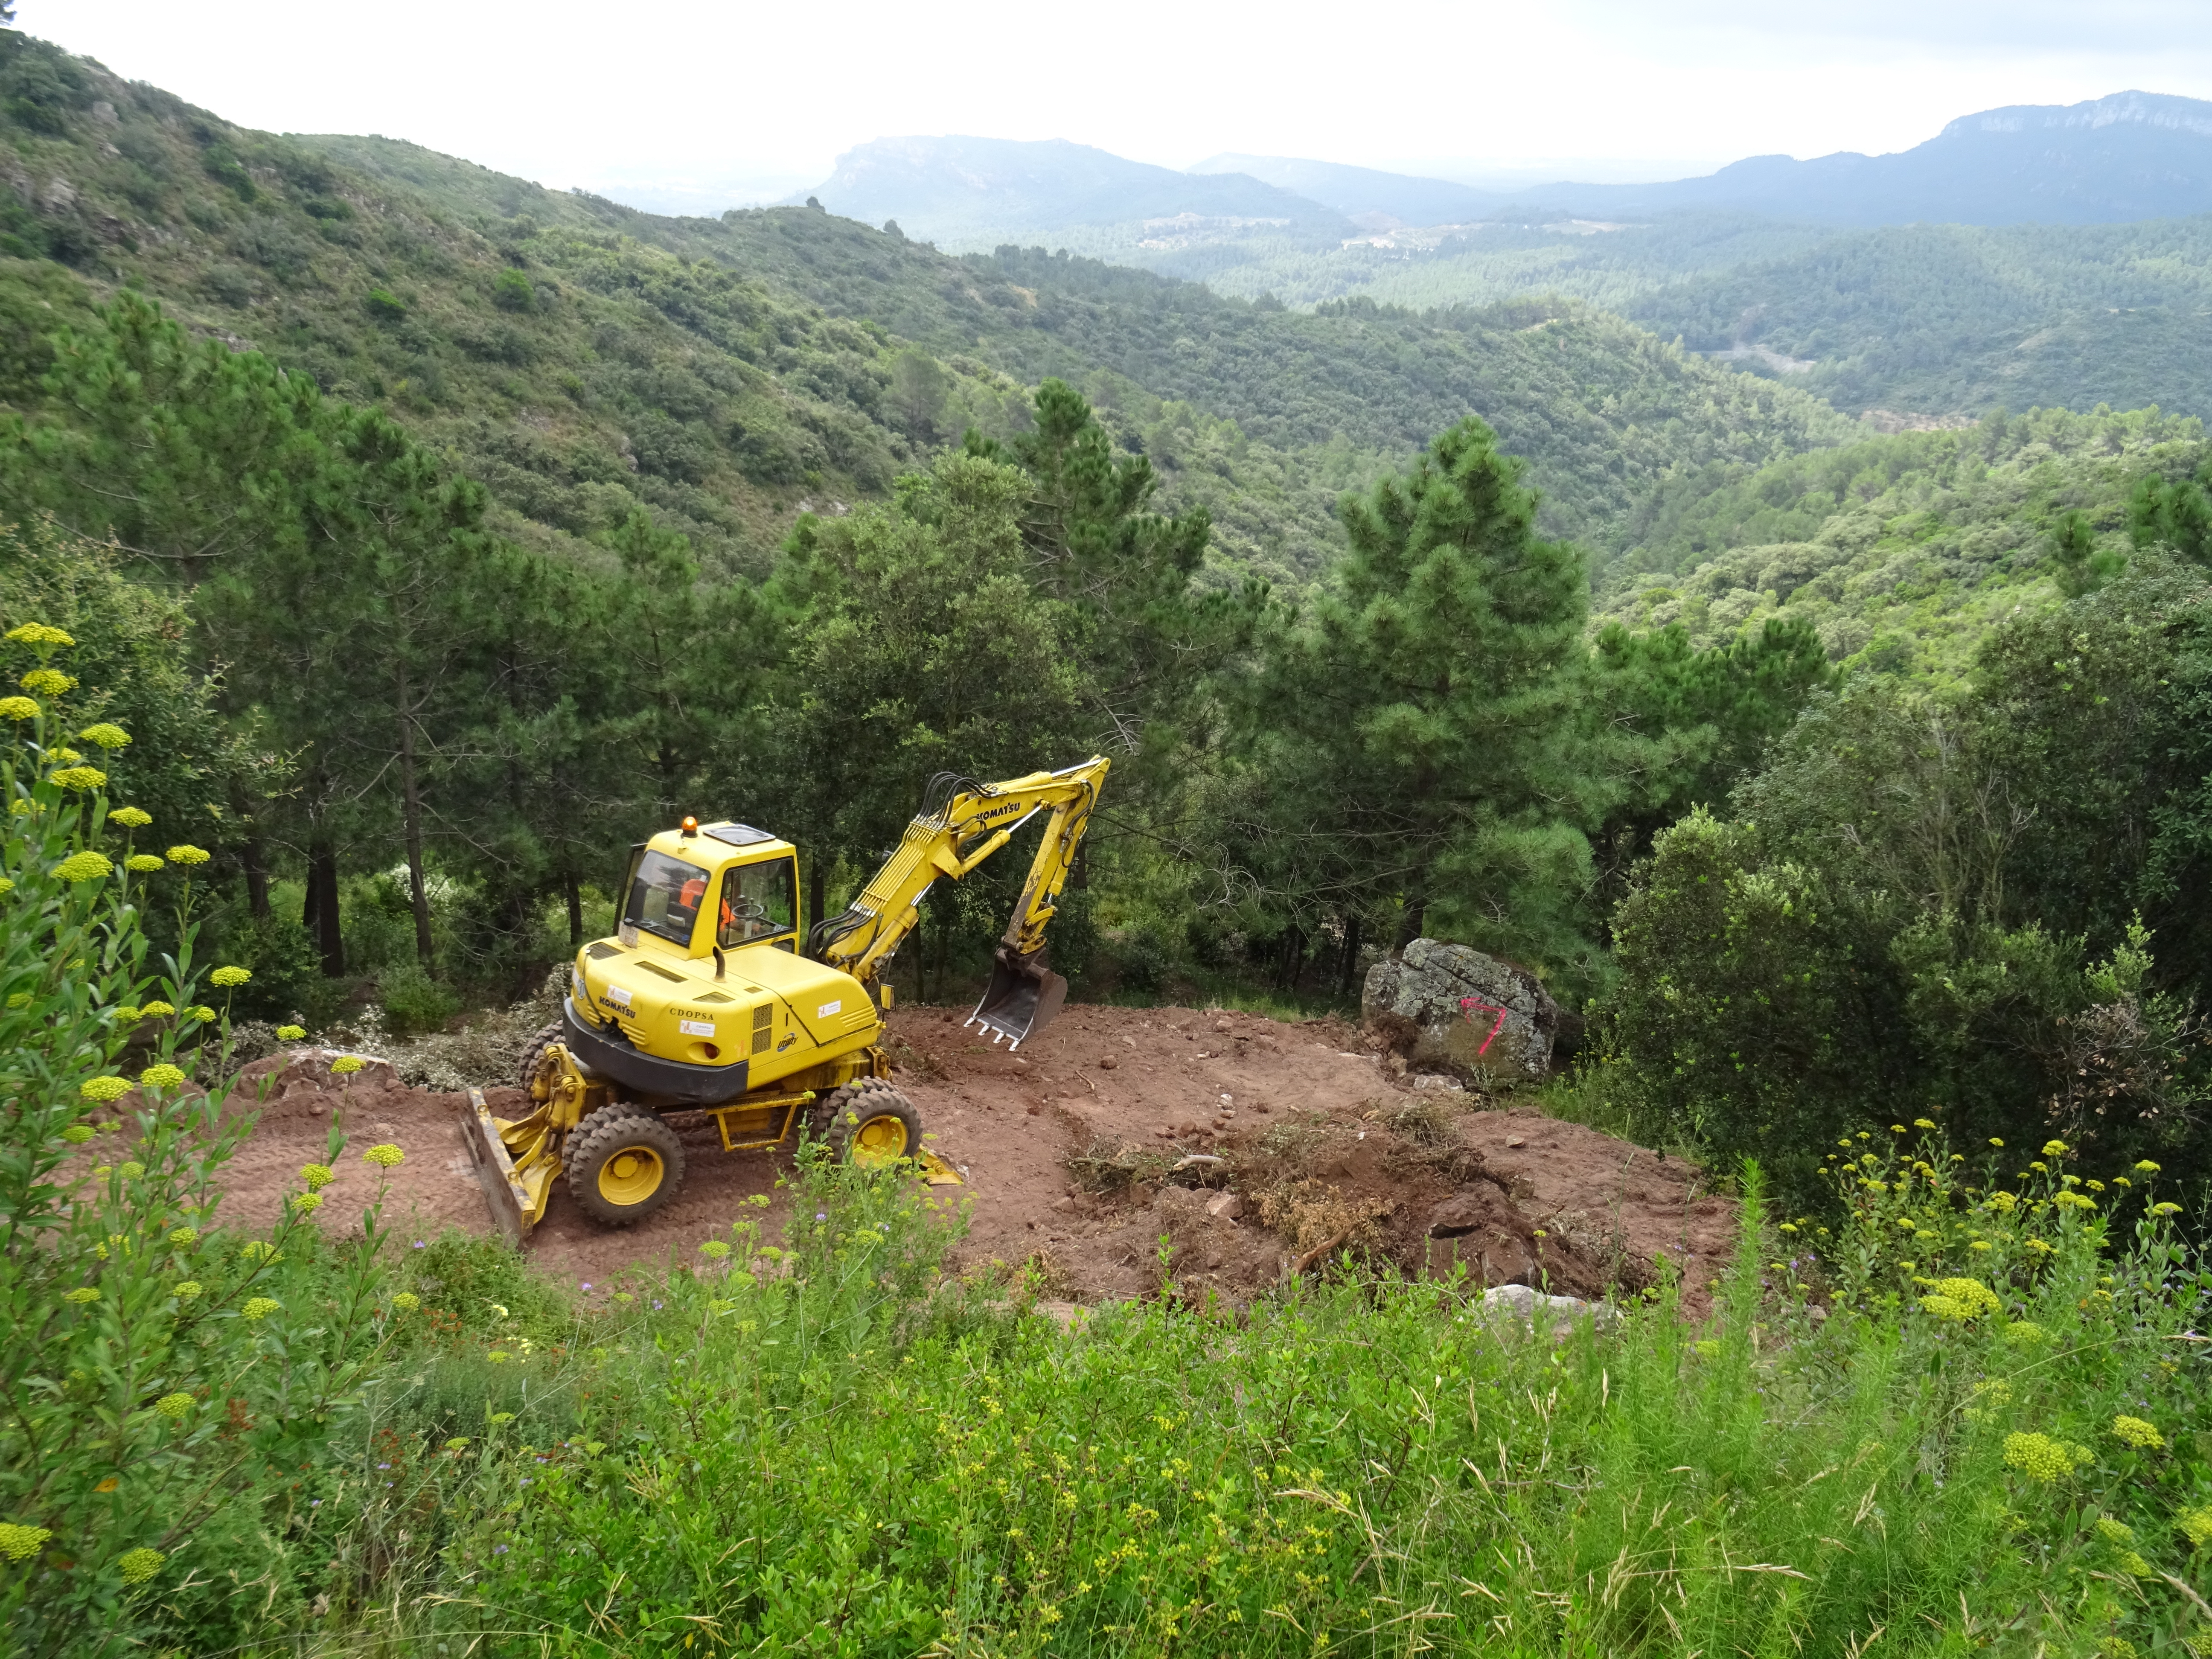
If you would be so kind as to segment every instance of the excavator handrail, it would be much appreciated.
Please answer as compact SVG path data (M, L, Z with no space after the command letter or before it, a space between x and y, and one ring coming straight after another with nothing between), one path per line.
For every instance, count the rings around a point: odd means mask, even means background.
M1054 814L1039 846L999 951L1000 960L1013 957L1025 966L1036 963L1044 945L1044 933L1072 866L1110 762L1101 755L1079 765L990 784L945 772L930 779L921 811L908 823L899 845L847 910L817 922L807 934L806 954L871 986L919 922L919 904L939 878L959 879L998 851L1035 812L1048 809Z

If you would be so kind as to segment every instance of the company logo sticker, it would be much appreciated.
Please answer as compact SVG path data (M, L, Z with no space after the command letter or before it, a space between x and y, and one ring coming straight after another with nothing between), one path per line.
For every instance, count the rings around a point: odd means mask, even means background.
M821 1005L817 1010L817 1018L825 1018L840 1013L842 1010L842 999Z
M630 1009L633 1005L630 993L624 988L611 984L602 994L605 1000L626 1009Z
M679 1030L683 1035L708 1038L714 1037L717 1032L714 1022L689 1019L679 1019Z

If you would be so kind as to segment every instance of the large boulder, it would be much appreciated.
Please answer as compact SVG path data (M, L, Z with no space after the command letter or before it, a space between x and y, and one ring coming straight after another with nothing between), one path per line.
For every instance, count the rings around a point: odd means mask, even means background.
M1548 1073L1562 1012L1531 972L1462 945L1422 938L1407 946L1401 956L1380 959L1369 971L1363 991L1362 1019L1406 1054L1411 1066L1503 1081L1538 1080Z

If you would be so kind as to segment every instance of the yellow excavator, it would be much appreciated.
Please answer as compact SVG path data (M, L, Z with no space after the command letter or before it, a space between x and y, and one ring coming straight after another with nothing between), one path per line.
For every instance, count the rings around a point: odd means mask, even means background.
M584 1212L609 1225L633 1224L669 1203L682 1182L686 1153L666 1114L702 1111L713 1118L726 1152L773 1147L809 1131L838 1156L873 1166L906 1159L951 1174L923 1149L920 1115L893 1082L881 1042L892 996L885 973L935 881L963 878L1000 848L1036 812L1051 814L1011 920L995 951L991 984L965 1024L1016 1047L1046 1027L1065 1001L1066 981L1048 969L1045 935L1109 767L1105 758L989 785L947 774L933 780L899 846L848 908L799 935L797 848L769 832L738 823L684 823L631 849L617 934L579 951L561 1019L536 1036L519 1069L532 1109L516 1120L495 1118L477 1091L468 1140L495 1215L517 1243L541 1219L559 1178Z

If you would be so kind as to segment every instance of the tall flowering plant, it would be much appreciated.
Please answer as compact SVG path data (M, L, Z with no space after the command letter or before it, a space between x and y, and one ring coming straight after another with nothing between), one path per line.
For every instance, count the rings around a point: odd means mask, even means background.
M33 622L7 633L16 690L0 697L0 1623L19 1654L124 1651L198 1577L191 1556L255 1525L269 1473L313 1458L391 1334L380 1265L381 1189L349 1245L327 1247L313 1221L328 1166L309 1164L271 1231L246 1238L218 1223L219 1174L252 1122L230 1074L225 1001L248 970L194 962L193 888L210 855L187 842L165 846L146 812L110 802L109 781L131 738L112 723L72 730L67 633ZM154 896L177 908L176 949L151 963L142 917ZM342 1130L333 1125L328 1158L343 1154Z

